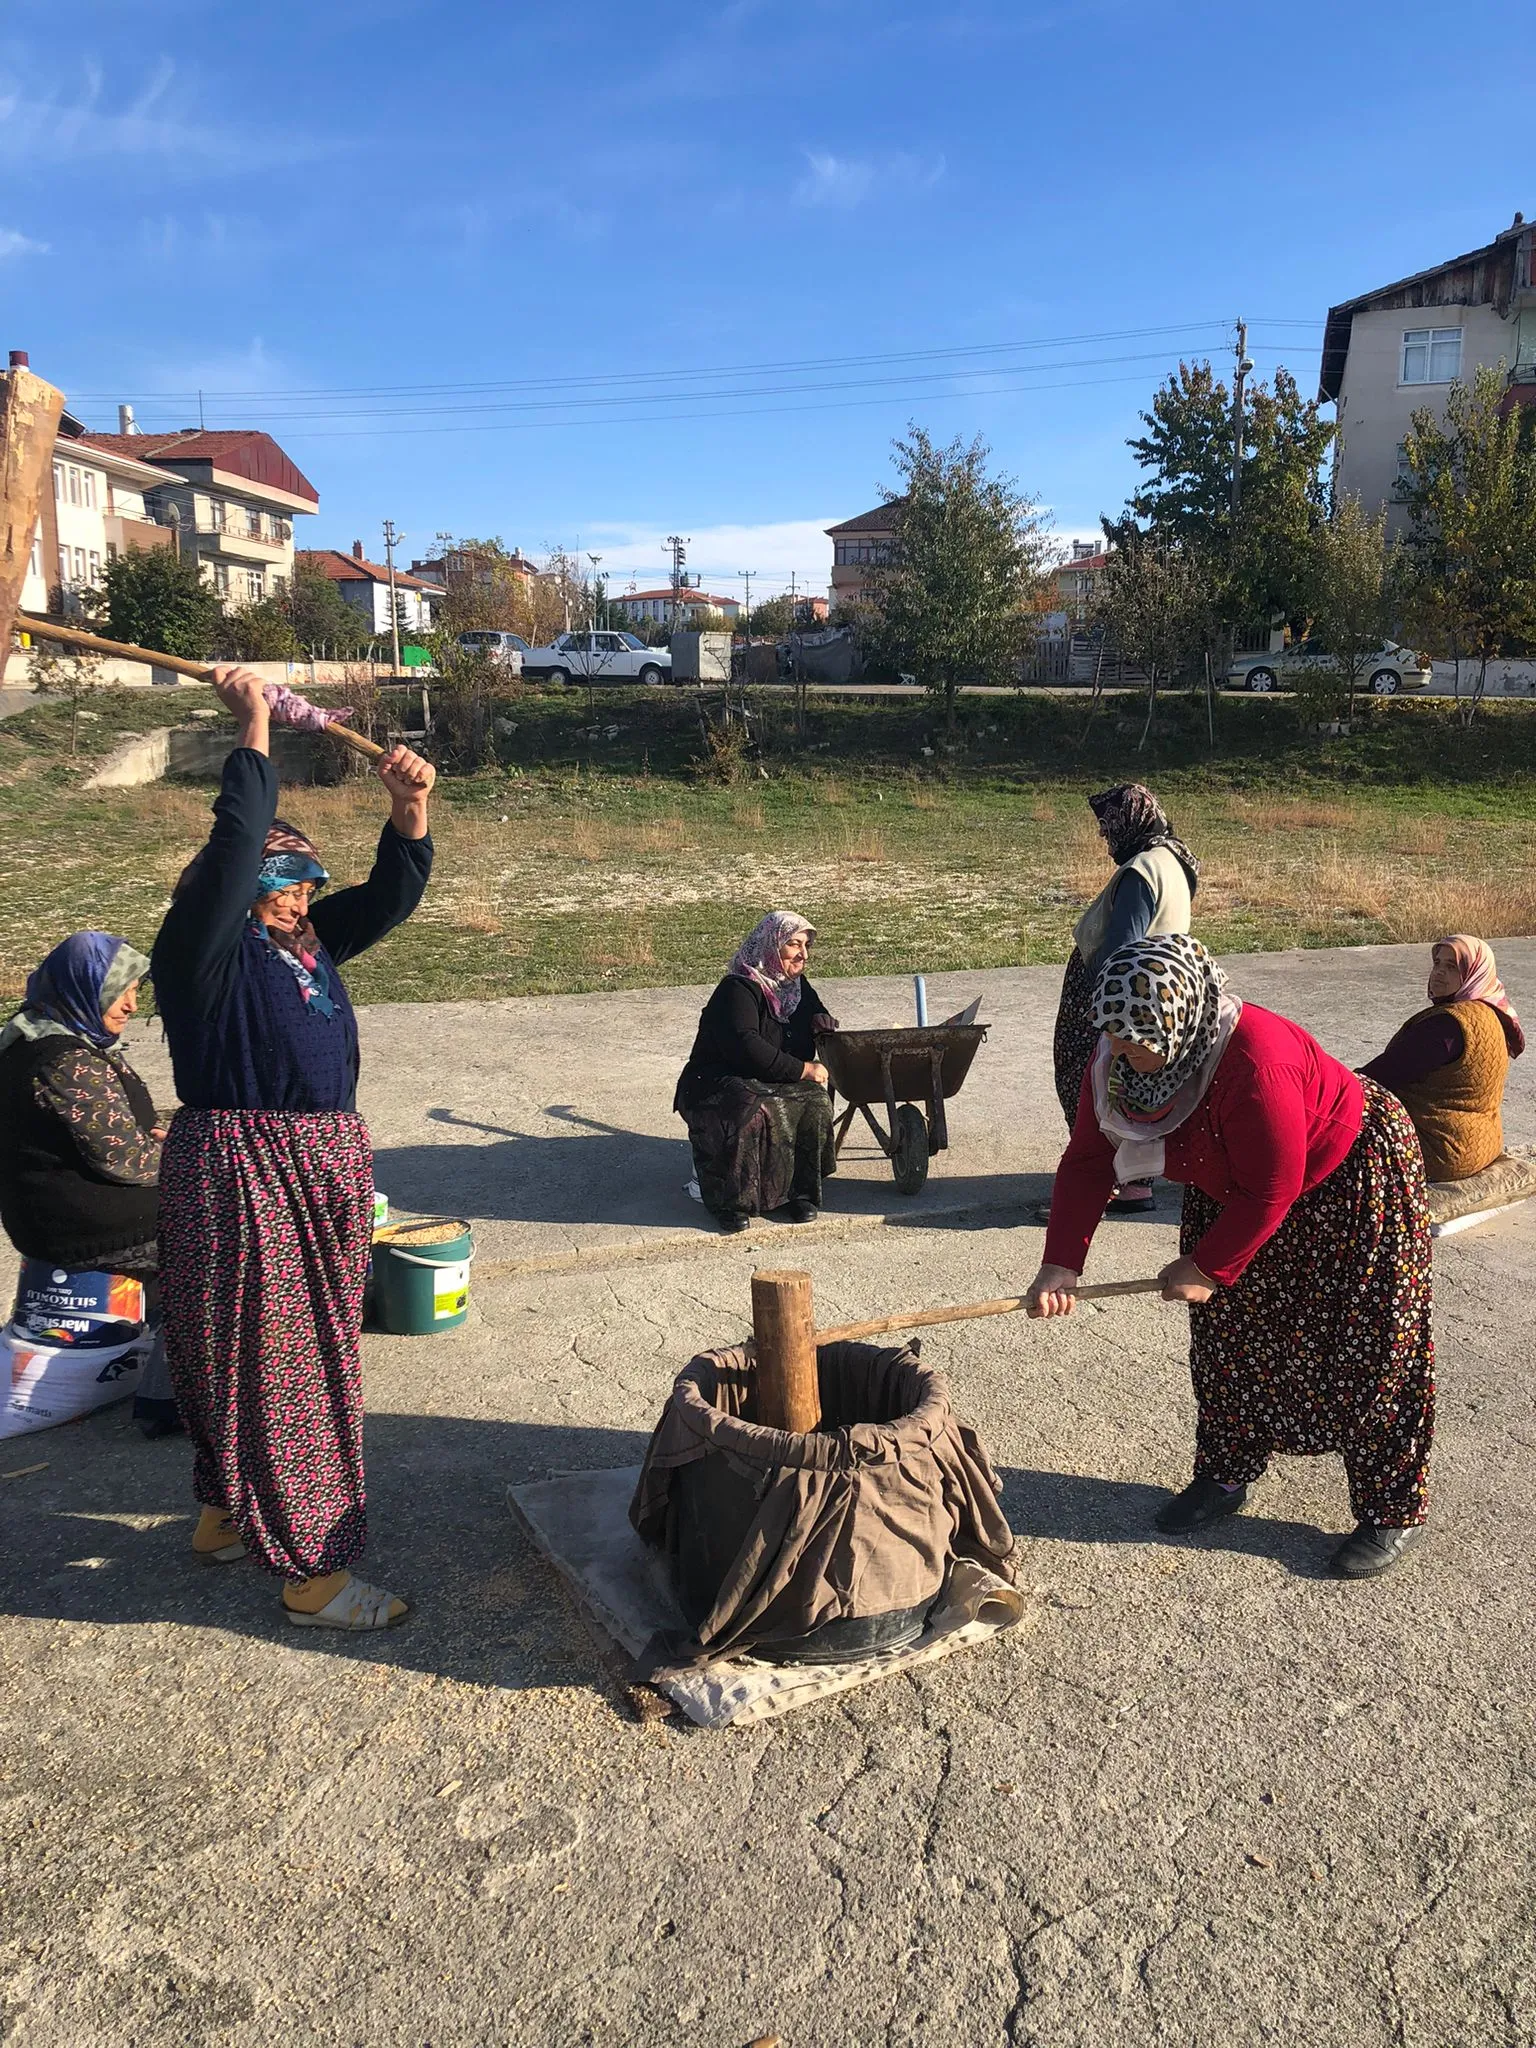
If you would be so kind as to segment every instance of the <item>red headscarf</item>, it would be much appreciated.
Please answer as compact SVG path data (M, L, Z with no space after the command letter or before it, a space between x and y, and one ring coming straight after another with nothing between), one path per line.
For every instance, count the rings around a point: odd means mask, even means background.
M1447 935L1434 941L1432 952L1444 946L1452 950L1462 979L1458 990L1449 997L1435 998L1431 990L1431 1000L1440 1002L1481 1001L1495 1009L1501 1018L1511 1057L1518 1057L1525 1048L1525 1037L1517 1014L1499 977L1492 949L1480 938L1467 935Z

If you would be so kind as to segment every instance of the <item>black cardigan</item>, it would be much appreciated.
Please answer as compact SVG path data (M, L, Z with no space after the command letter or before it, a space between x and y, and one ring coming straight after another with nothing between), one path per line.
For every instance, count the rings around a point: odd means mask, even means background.
M685 1116L726 1078L734 1077L778 1085L800 1081L804 1065L816 1058L813 1021L826 1007L808 980L801 980L801 1001L786 1025L774 1013L764 990L740 976L727 975L718 985L702 1010L695 1042L677 1085L673 1109Z
M0 1056L0 1220L18 1253L76 1270L109 1269L114 1256L156 1240L158 1189L111 1182L86 1163L66 1124L38 1101L33 1083L38 1074L63 1057L78 1053L84 1041L51 1033L36 1040L16 1039ZM125 1062L97 1054L105 1068L109 1063L142 1132L155 1128L155 1109L147 1087Z

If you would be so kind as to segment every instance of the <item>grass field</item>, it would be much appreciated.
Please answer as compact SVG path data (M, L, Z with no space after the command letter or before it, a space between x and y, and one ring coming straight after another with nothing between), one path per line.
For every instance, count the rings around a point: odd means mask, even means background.
M793 906L817 923L823 976L1064 960L1074 919L1107 873L1084 795L1118 778L1151 781L1205 865L1196 928L1215 947L1239 950L1429 938L1450 927L1498 937L1536 930L1536 707L1495 703L1466 731L1443 702L1371 705L1364 730L1332 741L1302 732L1289 702L1221 700L1212 750L1202 706L1173 701L1143 754L1134 702L1111 698L1086 730L1083 696L970 698L950 742L923 700L817 700L800 736L785 697L760 707L762 755L733 787L700 779L696 716L683 693L610 691L522 697L507 705L498 766L440 782L434 824L438 866L425 904L411 924L347 972L360 1000L428 1000L702 981L717 975L742 931L768 906ZM206 693L100 692L77 760L67 754L67 711L52 703L0 724L0 998L16 999L30 966L67 931L96 924L148 943L177 872L205 836L212 788L180 783L86 794L83 775L123 734L170 721ZM386 806L375 782L292 788L283 809L317 838L338 881L362 875Z

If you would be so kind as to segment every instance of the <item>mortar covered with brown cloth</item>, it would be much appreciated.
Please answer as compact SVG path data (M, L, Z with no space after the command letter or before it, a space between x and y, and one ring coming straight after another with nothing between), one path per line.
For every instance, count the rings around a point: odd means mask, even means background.
M975 1430L953 1412L946 1376L920 1362L915 1344L890 1348L852 1342L822 1345L816 1354L822 1422L812 1433L792 1434L757 1424L753 1349L747 1345L697 1355L679 1376L649 1445L629 1514L641 1539L669 1555L682 1609L710 1655L735 1652L828 1662L899 1646L916 1638L955 1558L968 1558L1010 1578L1016 1541L1000 1507L1001 1482Z

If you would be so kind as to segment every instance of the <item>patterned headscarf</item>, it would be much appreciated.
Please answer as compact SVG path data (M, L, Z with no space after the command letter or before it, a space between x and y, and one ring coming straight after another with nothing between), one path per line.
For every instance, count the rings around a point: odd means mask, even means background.
M1443 946L1453 951L1462 978L1460 988L1450 997L1438 998L1430 991L1432 1002L1458 1002L1481 1001L1496 1009L1502 1022L1511 1057L1518 1057L1525 1050L1525 1038L1519 1018L1499 976L1493 951L1484 940L1470 935L1447 935L1434 941L1432 952Z
M1221 1038L1225 975L1201 943L1181 934L1135 941L1112 954L1099 975L1093 998L1092 1021L1097 1029L1164 1054L1165 1065L1154 1073L1138 1074L1122 1054L1114 1056L1107 1072L1109 1101L1133 1117L1155 1119L1200 1071Z
M1104 830L1108 849L1117 866L1122 866L1141 853L1160 846L1172 851L1187 871L1192 895L1197 887L1200 870L1196 857L1174 833L1166 814L1155 796L1144 785L1129 783L1115 786L1089 798L1089 805Z
M252 914L251 925L269 943L298 980L304 1004L328 1020L334 1015L335 1005L331 996L329 975L320 957L320 941L308 917L301 918L290 932L263 924ZM321 888L329 879L312 841L291 824L277 818L267 832L255 895L257 900L304 881Z
M97 929L74 934L51 951L27 979L24 1005L0 1032L0 1051L19 1038L34 1039L56 1035L77 1036L103 1052L115 1046L119 1036L104 1029L103 1015L127 988L141 980L149 969L149 960L121 938Z
M783 974L781 963L782 948L788 941L803 935L809 948L816 936L814 926L794 912L774 911L763 917L740 945L727 970L728 975L748 980L763 991L777 1019L787 1021L799 1007L802 990L802 977Z
M256 891L257 898L303 882L322 887L330 880L313 842L295 827L280 819L275 819L266 836Z

